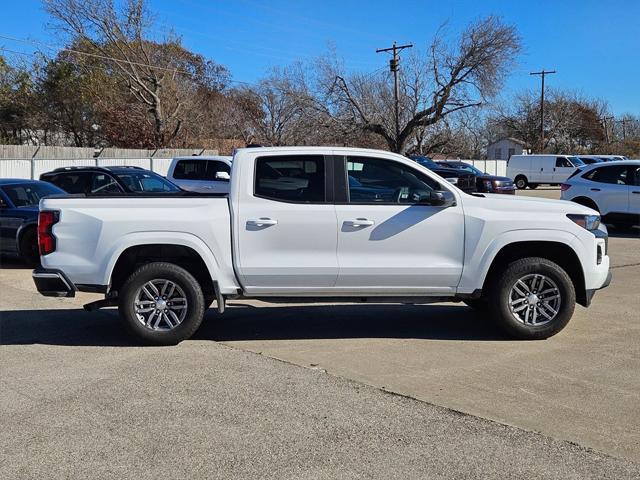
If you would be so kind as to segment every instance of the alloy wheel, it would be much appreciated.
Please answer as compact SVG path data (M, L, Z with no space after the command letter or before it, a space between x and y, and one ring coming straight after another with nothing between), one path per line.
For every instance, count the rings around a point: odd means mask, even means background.
M147 328L154 331L167 331L172 330L182 323L187 314L188 308L188 303L184 292L180 286L170 280L164 279L154 279L147 282L137 290L135 296L134 311L139 322Z
M561 304L561 296L560 291L556 283L550 278L541 274L528 274L516 280L509 293L509 309L514 318L520 322L528 326L541 326L553 321L559 312Z

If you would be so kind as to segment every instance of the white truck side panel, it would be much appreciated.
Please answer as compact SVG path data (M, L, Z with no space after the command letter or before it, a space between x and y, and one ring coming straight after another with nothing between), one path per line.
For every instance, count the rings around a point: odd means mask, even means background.
M110 283L111 273L118 258L125 249L136 245L165 243L190 247L200 255L210 271L212 278L219 282L222 293L235 293L238 287L233 270L231 249L230 218L227 198L169 196L165 198L139 198L124 197L43 199L40 209L61 210L61 220L52 228L57 240L57 251L42 257L43 266L61 269L73 283L106 285Z

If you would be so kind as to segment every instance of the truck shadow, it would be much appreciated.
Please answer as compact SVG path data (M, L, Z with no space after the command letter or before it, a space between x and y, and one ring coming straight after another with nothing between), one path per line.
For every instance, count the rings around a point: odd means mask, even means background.
M201 327L193 338L198 340L225 341L374 338L420 339L431 340L467 340L472 341L507 340L505 336L481 315L463 305L320 305L255 307L247 304L231 303L224 315L220 315L213 309L209 310ZM89 313L79 309L0 311L0 345L41 344L71 346L139 346L137 342L126 334L115 309L105 309L98 312Z

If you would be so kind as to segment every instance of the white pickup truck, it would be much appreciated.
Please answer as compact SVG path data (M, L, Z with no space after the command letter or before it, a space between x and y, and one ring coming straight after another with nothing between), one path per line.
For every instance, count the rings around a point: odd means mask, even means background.
M348 302L421 303L460 301L489 313L513 338L544 339L560 331L572 316L576 302L588 307L596 290L607 286L610 280L607 232L595 210L574 203L516 196L465 193L417 163L394 153L362 149L321 147L244 148L234 155L229 195L213 195L182 192L176 194L103 196L74 195L44 198L40 203L39 238L42 267L32 273L38 292L51 296L74 296L76 291L103 292L106 299L85 306L87 310L116 304L127 328L142 340L155 344L173 344L190 337L199 327L206 309L214 302L221 313L228 299L251 298L277 302Z

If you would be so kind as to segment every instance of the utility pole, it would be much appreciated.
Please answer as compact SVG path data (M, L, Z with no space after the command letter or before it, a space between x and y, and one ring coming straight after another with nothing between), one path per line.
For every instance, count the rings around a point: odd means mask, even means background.
M612 116L605 116L604 118L603 116L603 121L605 133L605 140L607 144L610 143L609 136L609 132L607 120L612 120L615 118Z
M544 70L537 72L531 72L530 75L537 75L541 76L541 96L540 115L541 119L540 126L541 130L540 143L540 153L544 153L544 104L545 82L545 76L549 74L555 74L557 71L546 71Z
M388 52L392 52L392 58L389 63L390 65L390 70L394 76L394 100L395 116L396 150L400 149L399 148L398 142L400 135L399 103L399 90L398 75L399 59L398 52L404 49L413 47L412 43L398 46L395 41L392 47L380 49L376 49L376 53Z
M626 140L626 127L627 119L625 118L622 119L617 122L622 123L622 129L623 137L623 141Z

